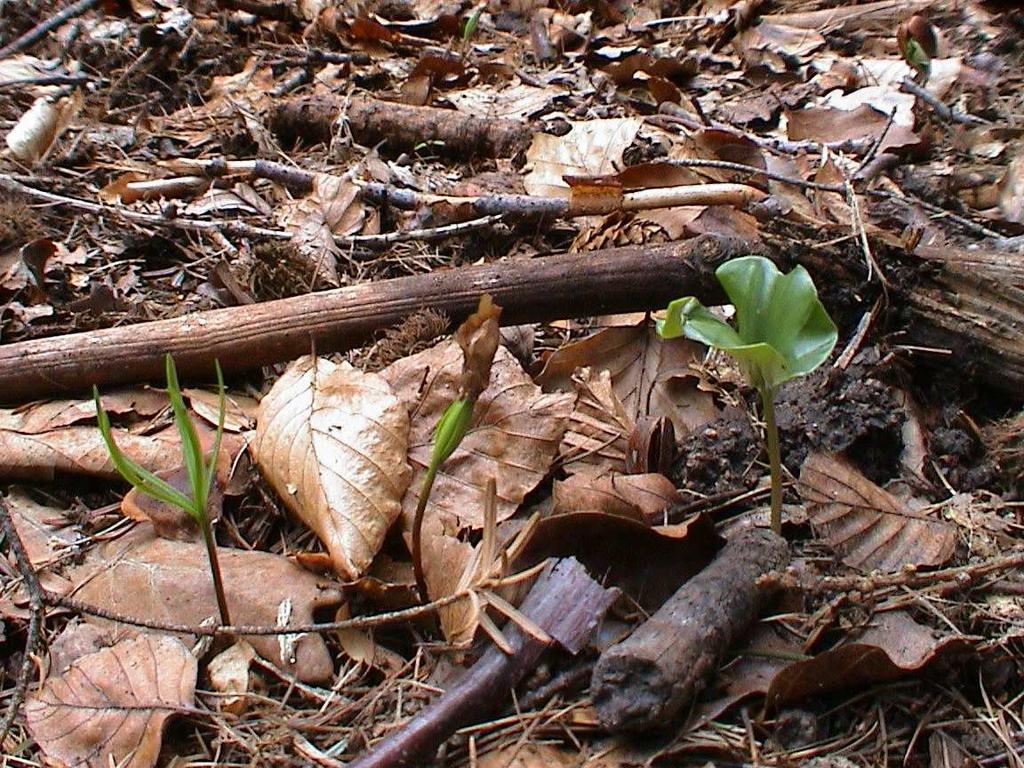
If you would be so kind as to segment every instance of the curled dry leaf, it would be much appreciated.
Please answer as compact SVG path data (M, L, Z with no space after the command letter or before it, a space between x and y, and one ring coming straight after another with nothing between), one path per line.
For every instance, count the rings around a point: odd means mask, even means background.
M460 325L455 334L455 339L463 352L463 368L459 383L458 397L474 404L490 382L491 367L500 341L499 324L501 307L494 304L489 294L483 294L480 299L478 310L471 315Z
M845 564L866 570L896 571L905 565L939 566L953 555L956 543L956 527L948 522L916 514L889 493L871 482L847 462L837 457L817 453L809 456L803 465L800 477L800 492L807 506L812 524L827 543L841 555Z
M704 352L701 345L683 338L664 340L657 334L652 323L644 321L636 325L610 327L579 341L564 346L551 355L537 381L547 390L564 390L570 388L572 376L577 369L589 366L595 371L609 370L614 391L623 404L628 417L635 422L639 416L668 417L673 423L677 436L682 437L717 417L712 395L698 388L699 379L693 366L703 358Z
M54 101L44 97L38 98L28 111L24 113L7 135L6 141L12 155L22 162L28 164L34 164L40 160L48 153L54 142L76 116L84 103L84 97L77 89L74 94Z
M574 401L574 396L562 393L545 394L536 386L515 358L503 347L499 347L494 359L489 384L477 400L472 421L463 441L439 471L426 509L426 520L435 517L444 521L449 535L464 527L482 528L486 481L495 477L498 497L497 518L499 522L511 516L527 494L548 474ZM455 341L446 341L420 353L399 360L381 372L412 413L408 456L416 474L402 502L403 521L408 531L411 527L424 471L429 462L434 427L458 391L463 355Z
M77 587L73 595L81 601L124 615L194 627L218 613L205 547L201 544L177 542L157 538L146 525L119 540L102 545L91 552L85 563L68 574ZM218 553L231 619L241 625L284 626L311 623L315 611L340 604L343 596L331 583L308 572L281 556L264 552L219 548ZM274 636L246 637L260 655L304 681L322 681L330 678L334 667L323 639L317 635L301 635L287 648ZM288 616L287 623L278 622L283 607Z
M677 492L673 483L660 473L632 474L623 474L611 472L593 475L581 472L572 475L567 479L555 482L552 493L555 513L593 511L622 516L649 523L660 522L666 509L677 500Z
M115 764L124 768L146 768L155 764L159 754L163 728L168 718L177 712L193 707L198 662L181 641L168 635L141 634L79 659L60 675L48 679L40 690L29 697L25 705L25 715L30 732L47 756L68 765L102 768Z
M290 510L317 534L329 551L337 573L351 580L363 574L382 545L386 532L398 516L412 473L406 461L410 421L406 408L382 376L360 372L348 364L336 365L327 360L306 356L292 364L261 402L256 433L251 447L260 470Z
M239 640L217 655L210 661L207 669L212 690L225 695L217 700L218 709L235 714L240 714L245 711L247 702L245 694L250 690L250 666L256 655L255 649L246 641Z
M64 516L64 510L39 504L23 491L13 487L5 498L13 522L23 544L30 563L37 567L46 566L59 560L60 556L75 548L81 537L70 525L70 521Z
M13 409L0 409L0 432L9 431L24 434L40 434L79 424L96 425L96 412L94 400L54 400L31 403ZM151 418L169 406L166 393L151 388L118 389L102 395L104 408L111 417L134 415L141 418Z

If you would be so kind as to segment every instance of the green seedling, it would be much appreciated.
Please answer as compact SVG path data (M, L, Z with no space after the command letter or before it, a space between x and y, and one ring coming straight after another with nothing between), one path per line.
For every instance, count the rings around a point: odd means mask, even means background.
M439 469L457 448L462 441L472 420L474 404L464 397L453 401L447 407L435 428L429 461L423 478L412 530L412 547L415 576L422 599L426 600L426 581L422 563L422 528L427 503Z
M812 280L801 265L786 274L781 274L770 260L756 255L729 260L715 271L736 312L736 328L723 321L693 297L682 298L669 303L666 318L658 323L658 333L665 338L686 337L727 352L736 359L749 382L759 391L762 402L771 477L771 528L778 534L781 530L782 476L774 399L779 386L790 379L810 373L829 357L838 339L837 328L821 303Z
M471 39L477 28L483 9L483 5L480 5L474 11L464 22L461 36L463 43L467 43Z
M223 433L225 414L225 390L219 362L215 362L219 397L218 423L212 451L208 459L204 457L197 431L186 410L172 357L167 353L165 360L167 387L175 422L180 436L183 460L189 483L189 495L181 492L166 481L130 459L121 452L113 438L109 419L102 406L98 389L93 387L98 425L114 466L126 481L143 493L155 499L182 509L196 522L202 533L207 551L221 620L224 625L230 625L230 621L216 548L207 508Z

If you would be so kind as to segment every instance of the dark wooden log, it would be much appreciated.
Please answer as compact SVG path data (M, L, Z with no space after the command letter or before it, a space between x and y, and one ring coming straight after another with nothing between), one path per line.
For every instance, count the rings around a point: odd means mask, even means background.
M512 689L535 665L548 646L546 642L525 634L510 622L502 632L514 650L510 656L492 645L460 680L404 726L349 764L349 768L399 768L429 759L440 745L459 728L482 720L497 711L510 700ZM568 651L576 653L583 647L618 594L617 590L604 588L591 579L582 565L573 558L553 562L532 588L519 610Z
M431 150L449 156L468 157L510 157L529 146L533 133L529 125L511 120L486 118L453 110L422 106L413 106L358 96L349 99L325 94L291 99L276 106L271 115L270 128L285 145L327 143L333 136L339 116L344 115L348 131L357 142L371 147L384 140L387 152L410 150L423 143L434 142Z
M736 241L706 237L665 246L624 248L519 261L507 261L360 285L264 303L202 312L172 319L4 345L0 345L0 404L86 391L91 387L162 379L164 353L171 352L183 377L212 377L214 359L218 359L227 374L292 359L309 352L312 342L320 353L354 348L370 340L374 333L398 323L415 312L429 308L444 311L456 322L475 310L481 294L487 292L503 308L502 323L515 324L659 308L673 298L690 293L706 296L718 288L712 271L719 262L744 252Z
M752 625L769 599L773 590L757 584L759 577L788 563L789 551L785 540L766 529L749 529L730 540L711 564L683 586L627 639L603 652L595 667L590 692L601 726L613 731L640 731L665 727L697 695L717 669L729 646Z

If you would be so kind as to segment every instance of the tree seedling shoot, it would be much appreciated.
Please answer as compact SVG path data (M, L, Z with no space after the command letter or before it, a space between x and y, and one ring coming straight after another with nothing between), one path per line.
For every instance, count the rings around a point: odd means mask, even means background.
M224 428L225 410L225 392L223 378L219 362L215 361L219 399L218 422L212 450L208 460L204 457L197 431L188 414L183 400L173 359L168 353L165 357L167 389L181 442L183 460L189 483L189 495L183 493L161 478L125 456L116 445L112 436L109 419L102 407L98 390L94 385L93 391L97 414L98 425L113 463L124 479L141 492L157 500L182 509L195 521L202 533L206 547L222 625L230 625L230 621L217 553L207 508Z
M785 274L780 273L772 261L759 255L729 260L716 270L716 274L735 310L737 328L723 321L693 297L685 297L669 303L666 318L658 323L658 334L667 339L683 336L727 352L735 358L749 383L760 391L771 477L771 528L778 535L781 531L782 476L778 434L775 416L774 399L779 386L790 379L810 373L829 357L838 339L837 328L820 302L814 283L802 265Z

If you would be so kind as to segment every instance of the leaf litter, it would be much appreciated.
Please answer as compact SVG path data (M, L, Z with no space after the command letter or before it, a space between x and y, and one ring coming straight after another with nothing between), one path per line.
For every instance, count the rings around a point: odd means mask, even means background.
M443 466L425 508L428 597L453 601L387 626L362 626L360 619L416 604L407 540L438 418L463 389L463 354L446 316L419 314L346 358L321 353L233 381L212 509L235 621L279 632L208 640L216 606L196 531L134 490L122 497L86 398L13 403L0 393L0 474L8 485L4 505L45 594L47 647L28 649L35 598L13 546L0 564L5 699L17 705L19 677L29 688L13 729L0 735L5 755L75 765L310 760L328 766L358 758L459 676L487 644L507 645L508 626L529 626L515 608L544 558L573 556L623 593L591 648L576 659L554 656L516 692L526 706L463 731L447 743L452 763L534 766L724 760L775 765L848 756L861 764L1020 764L1020 586L1021 400L997 380L1015 381L1012 353L1004 366L973 355L1002 332L1009 352L1021 337L998 303L968 308L978 340L962 347L919 329L941 321L942 291L915 289L938 264L963 264L967 275L1020 290L1020 96L1012 83L1022 55L1013 13L994 2L754 3L294 3L99 3L26 43L16 39L60 9L36 0L13 8L0 55L6 145L0 193L0 340L5 344L156 319L484 262L723 235L810 269L842 334L832 369L807 386L779 393L794 558L774 607L738 644L667 745L628 745L598 732L586 692L587 669L604 644L634 628L716 556L726 535L757 522L765 472L752 393L699 344L657 337L651 318L577 320L602 308L567 307L561 322L520 325L497 349L464 441ZM120 447L145 467L182 485L187 481L163 392L141 386L104 393ZM197 381L186 393L207 449L217 420L217 398ZM440 108L447 124L478 118L493 135L437 129L437 113L389 112L388 104ZM460 231L483 209L524 191L509 215ZM288 107L309 95L330 108L301 103L300 130L286 131ZM300 627L333 619L343 624L314 633ZM70 620L89 606L109 614ZM178 627L145 632L132 621Z

